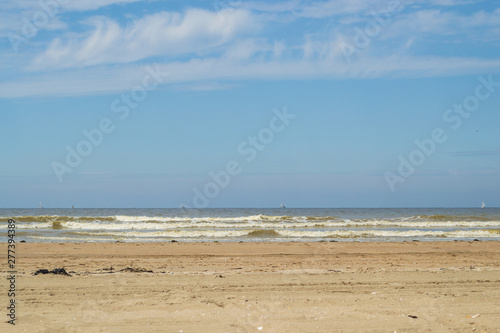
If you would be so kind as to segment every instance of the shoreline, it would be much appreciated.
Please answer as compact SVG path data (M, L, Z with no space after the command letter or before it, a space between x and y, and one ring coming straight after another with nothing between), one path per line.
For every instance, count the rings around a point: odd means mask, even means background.
M500 289L500 241L452 242L369 242L225 243L17 243L18 320L17 331L44 331L48 328L74 332L128 332L139 330L177 332L263 332L400 331L472 331L495 332L499 317ZM38 269L64 268L72 276L52 275L33 275ZM0 286L5 291L5 277Z

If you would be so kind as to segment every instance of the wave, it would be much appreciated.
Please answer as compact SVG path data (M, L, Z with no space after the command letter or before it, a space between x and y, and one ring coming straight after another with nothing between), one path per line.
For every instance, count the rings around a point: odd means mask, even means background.
M333 239L337 238L342 239L356 239L360 238L369 239L412 238L450 238L454 239L467 238L479 238L500 239L500 230L496 229L474 230L436 231L428 230L409 230L405 231L391 230L339 230L323 231L301 230L282 230L253 229L249 230L186 230L154 231L144 232L132 230L130 231L119 231L115 232L109 231L82 231L72 232L64 237L70 236L97 239L104 238L117 240L118 239L173 239L177 238L186 239L200 238L217 239L271 238L290 239Z
M417 220L441 221L489 221L493 220L493 218L483 215L464 216L448 215L443 215L439 214L437 215L423 215L415 216L414 219Z
M141 232L137 231L101 232L76 232L73 234L84 236L97 236L121 238L204 238L233 238L246 236L249 232L245 230L225 230L221 231L207 230L196 231L180 230L174 231L161 231Z
M292 221L298 217L286 216L277 216L259 215L255 215L236 217L165 217L135 216L119 215L114 217L116 221L129 222L179 222L188 221L193 223L206 222L255 222L268 221L281 222Z
M483 240L500 240L500 209L451 209L407 210L401 209L379 210L345 210L341 209L301 210L216 209L198 210L120 209L57 209L31 210L13 209L0 211L0 233L8 227L6 214L13 214L19 236L28 241L68 242L121 241L157 242L173 240L190 242L221 241L326 241L334 239L344 241L451 240L455 239L470 240L477 238Z
M226 229L239 229L257 226L261 229L291 229L304 228L308 229L315 228L323 229L328 228L365 228L369 227L384 228L448 229L453 228L496 228L500 227L500 221L443 221L439 222L425 221L413 221L371 220L363 220L309 221L305 221L300 217L286 221L257 221L253 219L242 220L238 219L214 218L209 219L205 218L199 218L194 220L190 218L164 218L164 221L139 219L136 221L130 221L104 220L100 218L81 220L77 217L72 220L66 220L58 218L47 222L21 222L16 224L17 229L58 229L81 230L156 230L179 229L199 229L203 228ZM0 225L0 229L7 229L7 223Z
M104 216L74 216L52 215L14 216L12 218L18 222L31 222L35 223L58 222L132 222L155 223L174 223L178 222L201 223L213 222L234 223L257 223L261 222L276 223L288 223L301 222L310 224L315 223L321 224L327 222L329 223L334 222L347 224L366 225L386 224L390 225L395 223L400 225L411 223L440 223L445 222L449 223L453 222L460 223L465 226L467 223L488 222L499 223L498 217L494 217L482 215L467 216L447 215L423 215L404 217L352 219L333 216L282 216L262 215L256 215L229 217L177 217L155 216L134 216L126 215ZM10 217L0 217L0 222L7 222Z
M0 222L6 222L11 219L13 219L17 222L37 222L41 223L50 222L55 222L78 221L115 221L115 217L109 216L102 217L82 216L72 216L50 215L41 215L39 216L24 216L4 217L0 217Z
M124 215L102 216L29 215L13 217L17 222L16 227L29 239L45 241L53 240L68 241L160 241L175 239L188 241L235 240L246 239L250 241L263 240L277 241L309 240L313 241L333 239L346 240L381 240L416 239L438 240L443 239L500 239L500 221L498 216L494 218L471 214L467 216L447 215L420 215L400 217L346 218L335 216L258 215L220 217L208 216L189 217L183 216L138 216ZM7 229L7 223L1 223L0 229ZM0 221L8 221L7 217L1 217Z
M497 234L488 232L491 230L466 230L444 231L418 230L399 231L393 230L367 230L357 231L349 230L319 231L277 231L281 236L294 237L319 238L388 238L395 237L399 238L404 237L420 237L443 238L471 238L475 237L500 238L500 233Z
M252 237L276 237L280 236L279 232L272 230L254 230L250 232L245 236Z

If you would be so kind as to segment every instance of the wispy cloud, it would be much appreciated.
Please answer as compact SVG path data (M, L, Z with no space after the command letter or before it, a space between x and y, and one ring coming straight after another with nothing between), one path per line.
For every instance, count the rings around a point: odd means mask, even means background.
M397 18L393 25L389 29L392 36L397 35L403 35L407 36L410 32L415 35L424 34L427 36L446 36L459 35L465 43L464 37L468 37L475 36L477 39L492 38L499 40L500 36L497 34L496 29L500 28L500 8L491 12L480 11L465 15L447 11L440 9L426 9L404 14Z
M44 0L20 0L16 1L10 0L0 0L0 37L6 37L10 33L19 33L28 22L32 23L38 20L45 20L44 15L49 15L48 21L42 25L38 24L35 25L37 29L46 30L66 29L67 24L60 20L61 14L71 12L82 12L95 10L112 5L122 5L146 0L88 0L84 1L68 0L54 0L50 1Z
M175 90L180 91L199 91L228 90L240 86L239 84L224 84L216 82L200 82L198 83L179 84L175 85Z
M232 44L228 46L224 53L224 57L231 59L238 59L242 60L246 59L250 59L259 53L263 54L268 53L273 50L273 45L263 38L250 38L248 39L239 40Z
M167 83L205 89L225 88L248 79L324 79L447 76L487 72L498 73L500 66L500 60L487 53L475 52L474 43L500 39L500 8L492 11L457 12L454 6L468 1L437 0L433 1L400 1L406 8L391 17L390 24L384 26L380 34L370 39L370 45L355 55L353 63L347 63L341 46L347 43L354 43L354 37L369 22L376 22L373 16L374 7L384 9L389 3L372 0L307 1L293 0L277 2L251 1L224 2L210 10L190 7L182 11L162 11L152 14L128 16L122 12L116 15L97 15L92 9L112 5L125 5L136 0L95 0L83 2L69 1L64 11L88 11L77 23L62 19L56 21L67 25L35 42L36 48L17 57L1 56L5 62L0 68L4 75L0 83L0 97L16 97L50 95L78 95L114 93L131 87L139 80L147 63L158 63L163 71L170 73ZM442 52L431 46L452 42L463 45L473 45L466 53ZM17 4L0 0L0 6L23 8L36 6L36 1L21 1ZM294 20L275 23L269 17L289 14ZM211 82L207 88L204 82Z
M299 10L296 12L299 16L304 17L318 18L332 16L363 12L370 9L380 9L388 4L381 4L381 2L376 0L343 0L339 1L333 0L327 1L318 1L309 3L307 2L303 3Z
M484 0L430 0L426 1L423 1L431 5L442 6L453 6L471 4L477 3L482 1Z
M200 9L190 9L184 14L173 12L162 12L144 17L125 27L120 26L117 22L105 17L92 17L85 22L92 27L91 31L82 37L73 37L57 38L49 45L48 49L35 59L32 68L37 69L79 67L110 63L127 63L156 56L169 56L193 54L203 54L233 39L237 34L257 28L257 24L246 10L224 10L221 14Z
M104 7L111 5L118 4L124 4L136 2L145 1L146 0L79 0L81 1L73 0L54 0L59 6L61 10L68 11L85 11L98 9ZM22 10L29 11L36 10L40 8L40 3L44 3L48 6L53 6L55 5L53 1L27 0L0 0L0 8L3 10Z
M104 7L112 5L120 5L137 2L142 2L147 0L90 0L80 1L70 0L66 0L66 5L64 6L66 10L71 11L84 11L95 10Z
M489 72L500 69L500 60L491 60L431 57L427 58L404 57L366 58L350 65L339 59L311 59L287 60L273 59L249 60L218 58L192 59L188 61L177 61L158 64L159 71L170 73L164 84L196 83L208 80L214 82L243 82L249 79L294 79L298 80L315 78L328 79L395 77L418 77L467 74L475 74L479 71ZM0 98L38 96L65 96L114 93L127 90L142 81L145 65L124 65L117 67L96 66L86 69L70 70L32 75L0 83Z
M298 18L324 18L356 13L363 13L370 10L382 9L387 6L389 2L382 2L379 0L334 0L318 1L291 0L271 3L263 1L243 1L230 3L235 7L237 6L261 12L276 13L291 13ZM411 1L402 1L399 3L405 4Z

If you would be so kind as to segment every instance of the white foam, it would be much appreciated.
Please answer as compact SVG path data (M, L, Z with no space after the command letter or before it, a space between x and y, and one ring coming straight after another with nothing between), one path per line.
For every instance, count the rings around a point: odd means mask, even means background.
M66 241L71 242L113 242L117 241L117 238L94 237L75 237L55 236L32 236L29 238L33 239L45 241L56 242Z
M195 219L187 218L163 218L165 221L151 220L159 218L147 217L134 217L137 221L127 221L124 217L123 221L57 221L57 225L70 230L157 230L180 229L212 228L215 229L239 229L243 228L256 227L264 229L286 229L301 228L305 229L318 228L344 228L361 227L396 228L431 229L474 228L483 228L500 227L500 221L464 221L442 222L413 222L378 220L352 221L323 221L319 220L313 221L292 221L270 222L267 220L257 221L248 217L244 220L241 218L228 219L224 218L199 218ZM15 225L19 229L53 229L53 222L20 222ZM5 230L8 225L2 224L0 228Z
M142 216L115 216L115 220L123 222L145 222L149 223L156 222L170 223L181 222L188 222L192 224L205 223L240 223L244 222L251 223L259 223L274 222L269 225L275 226L278 223L290 224L295 227L312 226L323 226L327 227L344 226L388 226L411 227L422 228L427 227L436 228L443 227L447 228L458 227L500 227L500 221L416 221L415 218L402 218L390 220L365 219L359 220L351 220L349 219L343 220L333 217L313 217L301 216L297 217L279 216L253 215L254 216L230 217L164 217ZM293 224L298 222L300 224Z
M344 230L322 231L305 231L283 230L275 230L280 235L290 237L326 238L329 237L350 238L367 237L435 237L470 238L477 237L500 238L500 234L491 233L486 230L470 230L448 231L437 231L415 230L404 231L384 230Z
M51 229L53 224L52 222L17 222L16 225L16 229ZM2 228L7 228L7 224L4 225L6 226L2 226Z
M91 234L87 232L80 233L83 235L98 235L110 237L138 238L161 238L159 237L168 238L197 238L201 237L214 238L239 237L246 236L249 232L248 230L230 230L224 231L202 230L179 230L175 231L154 231L150 232L130 231L108 232L99 233Z
M270 221L279 222L296 221L298 218L301 221L307 221L307 217L298 217L278 216L256 215L236 217L170 217L148 216L136 216L118 215L113 217L117 220L115 221L130 222L186 222L188 221L193 223L204 222L253 222Z

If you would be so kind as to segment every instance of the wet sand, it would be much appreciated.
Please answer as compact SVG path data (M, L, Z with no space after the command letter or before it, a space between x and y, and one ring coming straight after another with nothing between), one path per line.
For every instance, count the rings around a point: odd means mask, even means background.
M27 243L16 244L17 275L16 280L16 327L2 322L1 332L272 332L498 332L500 320L500 242L406 242L402 243L85 243L81 244ZM7 268L2 271L1 288L4 322L7 320ZM38 269L64 268L71 276L47 274L33 275Z

